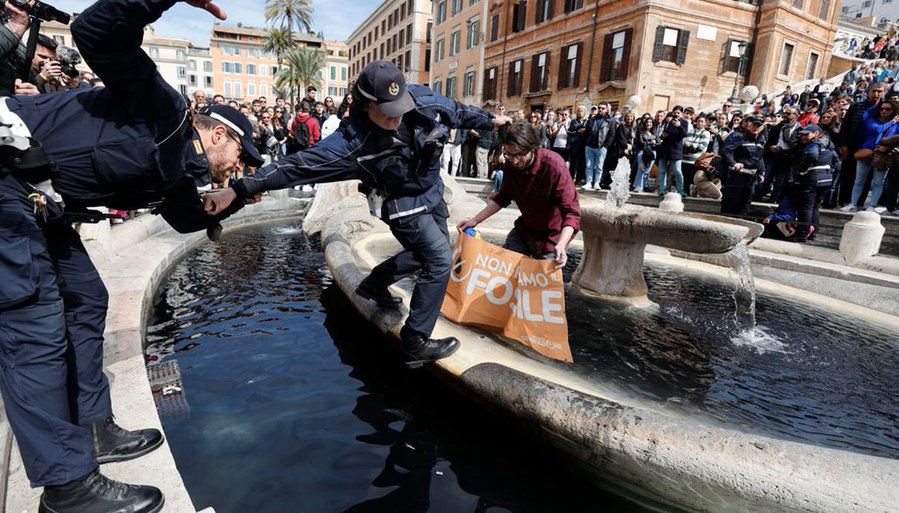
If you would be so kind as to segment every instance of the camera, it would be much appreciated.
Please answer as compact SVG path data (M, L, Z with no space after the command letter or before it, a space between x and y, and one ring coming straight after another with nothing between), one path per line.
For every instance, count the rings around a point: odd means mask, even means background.
M29 0L0 0L0 6L8 2L18 8L27 12L32 17L47 22L54 21L68 25L71 20L71 16L67 13L53 7L38 0L36 0L33 6L29 7Z
M69 77L74 79L80 75L80 71L76 69L76 66L82 62L82 58L80 54L76 49L62 45L57 48L57 57L63 73Z

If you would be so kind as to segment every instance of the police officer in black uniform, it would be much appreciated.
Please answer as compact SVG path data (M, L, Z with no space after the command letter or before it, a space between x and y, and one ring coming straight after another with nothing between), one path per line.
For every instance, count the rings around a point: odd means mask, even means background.
M744 120L742 126L727 137L722 149L725 171L722 193L721 213L742 216L749 215L756 184L761 182L765 174L764 154L765 148L765 140L762 134L765 127L762 119L751 116Z
M372 202L381 206L375 209L404 248L402 252L377 266L356 290L357 294L385 308L397 308L402 301L389 293L388 287L402 278L421 270L411 300L410 312L401 333L407 366L416 367L450 355L458 349L459 342L456 338L430 339L443 300L451 266L451 249L447 227L448 210L443 198L444 186L440 176L440 157L450 129L488 129L511 122L509 117L491 115L479 108L461 105L420 85L406 85L403 75L390 61L374 61L364 68L353 87L353 101L349 118L342 123L336 133L309 149L287 157L237 182L230 188L203 195L208 211L214 214L235 200L245 200L266 191L304 184L360 179Z
M798 132L801 144L799 150L799 157L793 169L793 181L796 187L797 221L798 225L795 237L795 242L806 242L814 237L819 227L819 211L824 198L829 191L833 181L833 164L836 159L835 150L825 147L819 140L821 130L819 126L811 124Z
M98 463L133 459L157 448L163 441L158 430L125 431L113 421L108 382L102 371L103 339L108 293L69 219L88 216L88 207L103 206L125 210L154 207L179 233L214 228L230 211L211 217L204 212L196 187L200 184L222 181L244 165L259 165L263 162L252 143L252 129L246 117L230 107L218 106L191 117L186 101L163 80L152 61L140 48L143 29L174 4L175 0L101 0L86 10L72 26L72 34L86 61L107 86L46 95L0 98L0 132L4 132L0 149L0 331L0 391L31 485L44 487L39 511L56 513L126 511L138 513L159 511L164 500L158 488L113 483L98 472ZM207 0L188 0L222 18L225 14Z

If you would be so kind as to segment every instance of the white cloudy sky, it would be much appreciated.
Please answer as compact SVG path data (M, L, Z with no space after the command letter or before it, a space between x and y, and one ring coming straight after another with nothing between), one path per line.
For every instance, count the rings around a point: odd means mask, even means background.
M327 39L345 40L354 29L380 4L382 0L312 0L314 8L314 32L323 31ZM211 26L216 19L207 13L184 4L176 4L154 25L157 35L191 40L198 45L203 46L208 44ZM223 23L235 25L240 22L247 26L264 27L264 0L220 0L215 2L227 12L228 20ZM81 12L94 2L87 0L44 0L59 9L71 12Z

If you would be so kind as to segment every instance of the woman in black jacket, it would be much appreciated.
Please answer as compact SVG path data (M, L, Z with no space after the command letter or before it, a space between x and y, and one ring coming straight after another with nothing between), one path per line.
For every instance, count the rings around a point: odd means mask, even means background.
M636 175L636 167L634 157L635 150L634 149L635 138L637 129L635 122L635 115L631 112L627 112L622 117L622 122L617 125L615 137L615 146L619 152L619 157L624 157L628 159L631 170L629 180L632 185Z
M641 121L640 127L635 132L634 149L637 171L634 182L634 192L643 192L647 178L656 158L656 151L660 143L660 139L654 133L654 123L651 117L644 117Z

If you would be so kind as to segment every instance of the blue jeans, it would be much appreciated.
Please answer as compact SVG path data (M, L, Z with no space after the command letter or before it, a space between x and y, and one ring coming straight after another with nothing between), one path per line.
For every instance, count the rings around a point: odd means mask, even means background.
M654 162L654 160L644 164L642 152L639 152L636 157L638 171L634 183L635 187L641 189L645 188L646 177L648 176Z
M536 250L535 246L532 242L528 242L515 227L509 233L502 248L522 254L535 259L541 260L554 259L556 254L552 252L543 253Z
M375 267L367 278L363 279L368 285L385 288L420 270L411 298L409 314L400 334L404 341L414 334L428 339L436 323L446 290L452 263L452 251L446 222L449 215L446 203L442 202L430 213L397 219L390 222L391 231L404 250Z
M599 184L602 179L604 162L607 154L607 148L597 148L585 147L586 168L585 170L587 186L593 183Z
M497 169L494 173L493 179L494 185L494 193L498 193L500 189L502 182L504 173L501 169Z
M865 183L873 170L874 176L872 182L872 188L870 206L876 206L880 199L883 189L886 174L886 170L878 170L873 168L870 161L857 161L856 175L852 193L850 205L857 205L860 199Z
M682 193L684 184L683 176L681 168L682 161L678 160L658 159L658 171L659 195L667 193L666 187L667 175L669 171L673 171L675 176L675 180L677 188L677 192Z

